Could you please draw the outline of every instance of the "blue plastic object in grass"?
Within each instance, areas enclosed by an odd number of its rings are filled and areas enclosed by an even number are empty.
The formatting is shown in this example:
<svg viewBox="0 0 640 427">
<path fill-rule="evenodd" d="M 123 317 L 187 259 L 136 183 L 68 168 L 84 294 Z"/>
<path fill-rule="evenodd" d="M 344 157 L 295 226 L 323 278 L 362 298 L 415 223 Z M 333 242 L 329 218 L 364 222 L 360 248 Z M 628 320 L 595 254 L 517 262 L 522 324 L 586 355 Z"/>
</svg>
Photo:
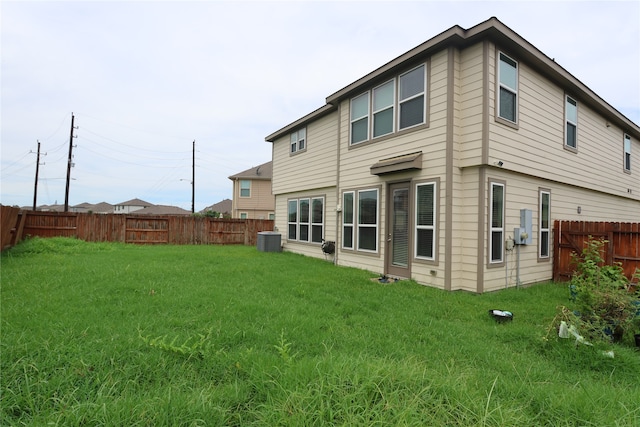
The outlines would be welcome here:
<svg viewBox="0 0 640 427">
<path fill-rule="evenodd" d="M 513 319 L 513 313 L 506 311 L 502 310 L 492 309 L 493 310 L 489 310 L 489 315 L 493 317 L 497 322 L 501 323 L 514 320 Z"/>
</svg>

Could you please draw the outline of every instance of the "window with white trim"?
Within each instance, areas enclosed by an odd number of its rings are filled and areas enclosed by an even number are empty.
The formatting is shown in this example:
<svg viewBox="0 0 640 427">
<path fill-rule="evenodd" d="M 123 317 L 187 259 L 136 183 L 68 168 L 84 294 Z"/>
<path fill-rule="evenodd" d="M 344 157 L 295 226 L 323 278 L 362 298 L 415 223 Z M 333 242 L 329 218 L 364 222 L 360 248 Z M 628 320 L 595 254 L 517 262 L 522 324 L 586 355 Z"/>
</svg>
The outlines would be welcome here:
<svg viewBox="0 0 640 427">
<path fill-rule="evenodd" d="M 550 192 L 547 190 L 540 190 L 539 203 L 539 258 L 544 259 L 548 259 L 550 255 L 550 227 L 551 223 L 550 210 Z"/>
<path fill-rule="evenodd" d="M 436 218 L 436 183 L 416 184 L 416 218 L 415 243 L 415 258 L 422 259 L 435 260 L 436 236 L 435 220 Z"/>
<path fill-rule="evenodd" d="M 369 93 L 367 92 L 351 100 L 351 108 L 350 112 L 351 120 L 351 144 L 356 144 L 365 141 L 369 139 L 368 128 L 369 130 Z"/>
<path fill-rule="evenodd" d="M 403 74 L 351 99 L 350 106 L 350 144 L 353 145 L 415 126 L 426 123 L 426 65 L 423 64 Z"/>
<path fill-rule="evenodd" d="M 565 119 L 566 123 L 565 130 L 565 146 L 575 150 L 577 147 L 577 101 L 566 95 L 565 108 Z"/>
<path fill-rule="evenodd" d="M 505 204 L 505 185 L 501 183 L 490 182 L 490 198 L 489 202 L 490 210 L 489 224 L 490 228 L 489 249 L 489 260 L 490 264 L 503 262 L 503 247 L 505 228 L 504 220 Z"/>
<path fill-rule="evenodd" d="M 296 240 L 302 242 L 322 243 L 324 236 L 324 197 L 313 197 L 311 198 L 290 199 L 288 202 L 288 240 Z"/>
<path fill-rule="evenodd" d="M 425 122 L 425 65 L 420 66 L 404 74 L 399 76 L 399 129 L 405 129 Z"/>
<path fill-rule="evenodd" d="M 623 147 L 624 155 L 624 169 L 627 173 L 631 171 L 631 139 L 629 135 L 625 134 L 624 137 Z"/>
<path fill-rule="evenodd" d="M 392 80 L 378 87 L 373 90 L 373 109 L 372 113 L 373 117 L 373 138 L 391 133 L 392 133 L 394 128 L 394 114 L 395 82 Z"/>
<path fill-rule="evenodd" d="M 240 219 L 248 219 L 248 213 L 246 212 L 241 212 L 240 215 Z"/>
<path fill-rule="evenodd" d="M 378 189 L 366 189 L 355 191 L 348 191 L 343 193 L 343 207 L 342 220 L 343 224 L 342 243 L 342 247 L 346 249 L 355 249 L 359 251 L 370 252 L 377 252 L 379 244 L 379 222 L 378 213 L 379 193 Z"/>
<path fill-rule="evenodd" d="M 306 128 L 302 128 L 290 134 L 290 141 L 291 153 L 295 153 L 304 150 L 306 147 Z"/>
<path fill-rule="evenodd" d="M 342 219 L 343 228 L 342 239 L 342 247 L 346 249 L 354 249 L 354 221 L 355 217 L 354 215 L 355 211 L 354 204 L 354 191 L 343 192 Z"/>
<path fill-rule="evenodd" d="M 518 122 L 517 121 L 518 87 L 518 63 L 500 51 L 499 56 L 499 65 L 498 74 L 499 86 L 498 105 L 499 117 L 514 123 Z"/>
<path fill-rule="evenodd" d="M 240 180 L 240 197 L 250 197 L 251 180 Z"/>
</svg>

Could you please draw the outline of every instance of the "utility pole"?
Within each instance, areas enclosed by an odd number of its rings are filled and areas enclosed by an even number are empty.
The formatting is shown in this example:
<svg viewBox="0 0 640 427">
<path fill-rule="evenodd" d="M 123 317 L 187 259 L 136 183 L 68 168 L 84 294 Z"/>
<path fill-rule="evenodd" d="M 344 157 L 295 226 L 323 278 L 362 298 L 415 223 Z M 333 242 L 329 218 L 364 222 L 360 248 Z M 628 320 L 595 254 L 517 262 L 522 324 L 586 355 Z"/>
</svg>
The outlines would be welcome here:
<svg viewBox="0 0 640 427">
<path fill-rule="evenodd" d="M 36 211 L 37 201 L 37 195 L 38 177 L 39 173 L 40 157 L 40 150 L 41 144 L 38 140 L 37 143 L 37 155 L 36 166 L 35 179 L 34 190 L 33 207 L 33 211 Z"/>
<path fill-rule="evenodd" d="M 191 210 L 192 214 L 195 213 L 195 140 L 193 141 L 192 158 L 192 203 Z"/>
<path fill-rule="evenodd" d="M 68 158 L 67 173 L 66 180 L 65 201 L 64 208 L 64 212 L 68 212 L 69 204 L 69 197 L 70 179 L 71 169 L 73 165 L 72 161 L 73 157 L 72 154 L 73 146 L 73 142 L 74 134 L 73 136 L 74 126 L 74 116 L 72 112 L 71 124 L 70 137 Z"/>
</svg>

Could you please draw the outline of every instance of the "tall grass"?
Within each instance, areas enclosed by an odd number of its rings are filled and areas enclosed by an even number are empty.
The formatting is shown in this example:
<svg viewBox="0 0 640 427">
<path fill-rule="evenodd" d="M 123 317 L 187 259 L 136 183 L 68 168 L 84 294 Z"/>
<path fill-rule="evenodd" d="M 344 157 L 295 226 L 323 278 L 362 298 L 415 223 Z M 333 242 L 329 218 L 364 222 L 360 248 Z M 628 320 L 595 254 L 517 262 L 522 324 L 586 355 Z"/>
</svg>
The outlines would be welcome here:
<svg viewBox="0 0 640 427">
<path fill-rule="evenodd" d="M 1 255 L 1 425 L 83 425 L 136 426 L 299 425 L 602 426 L 640 426 L 640 354 L 627 341 L 607 348 L 589 347 L 554 338 L 544 340 L 557 306 L 567 301 L 566 286 L 551 284 L 481 295 L 445 292 L 406 281 L 385 285 L 370 280 L 375 274 L 289 253 L 265 253 L 241 246 L 134 246 L 82 242 L 70 239 L 31 239 Z M 514 311 L 514 322 L 498 325 L 486 312 L 494 307 Z M 614 349 L 615 358 L 604 357 L 601 351 Z"/>
</svg>

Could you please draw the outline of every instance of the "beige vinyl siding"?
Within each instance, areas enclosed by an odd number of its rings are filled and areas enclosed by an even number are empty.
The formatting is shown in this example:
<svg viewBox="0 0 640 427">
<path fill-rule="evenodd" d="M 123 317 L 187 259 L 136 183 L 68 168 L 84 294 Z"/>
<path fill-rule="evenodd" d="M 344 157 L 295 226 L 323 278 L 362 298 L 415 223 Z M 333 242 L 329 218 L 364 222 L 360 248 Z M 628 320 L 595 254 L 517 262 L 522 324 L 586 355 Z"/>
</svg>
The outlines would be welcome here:
<svg viewBox="0 0 640 427">
<path fill-rule="evenodd" d="M 482 132 L 483 110 L 483 45 L 480 43 L 462 51 L 460 55 L 460 66 L 459 81 L 460 91 L 457 104 L 458 116 L 456 122 L 459 134 L 459 145 L 457 149 L 459 153 L 460 167 L 465 167 L 480 164 L 482 156 Z"/>
<path fill-rule="evenodd" d="M 337 173 L 336 149 L 337 141 L 337 113 L 335 112 L 322 117 L 316 121 L 307 125 L 306 132 L 307 137 L 306 150 L 292 155 L 290 153 L 290 142 L 288 134 L 273 143 L 273 193 L 277 195 L 293 191 L 331 186 L 335 186 Z"/>
<path fill-rule="evenodd" d="M 621 145 L 623 130 L 613 126 L 607 127 L 607 121 L 573 94 L 565 91 L 531 68 L 524 61 L 519 61 L 519 115 L 518 130 L 502 125 L 490 119 L 490 140 L 489 165 L 501 159 L 506 169 L 528 174 L 534 174 L 545 179 L 630 198 L 640 201 L 640 195 L 628 193 L 627 188 L 638 188 L 638 179 L 623 172 L 621 165 Z M 564 129 L 565 125 L 564 108 L 566 95 L 574 97 L 578 103 L 577 153 L 564 149 Z M 495 58 L 498 51 L 494 46 L 489 62 L 490 82 L 495 82 Z M 495 84 L 490 84 L 490 117 L 494 118 L 495 98 Z"/>
</svg>

